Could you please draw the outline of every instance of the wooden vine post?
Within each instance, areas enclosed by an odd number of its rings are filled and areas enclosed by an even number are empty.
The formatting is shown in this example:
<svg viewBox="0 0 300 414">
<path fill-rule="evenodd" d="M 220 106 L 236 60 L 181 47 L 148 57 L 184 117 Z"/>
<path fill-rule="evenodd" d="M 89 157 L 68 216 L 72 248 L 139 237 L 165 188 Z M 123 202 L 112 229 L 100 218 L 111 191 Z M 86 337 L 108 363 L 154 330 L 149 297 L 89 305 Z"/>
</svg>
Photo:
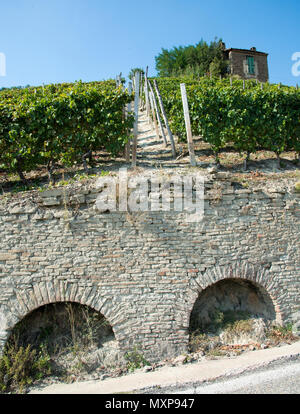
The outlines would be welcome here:
<svg viewBox="0 0 300 414">
<path fill-rule="evenodd" d="M 141 71 L 140 76 L 140 110 L 143 111 L 145 110 L 145 93 L 143 97 L 144 87 L 145 80 L 145 76 Z"/>
<path fill-rule="evenodd" d="M 149 99 L 148 82 L 148 65 L 146 68 L 144 80 L 145 88 L 145 100 L 146 110 L 146 114 L 149 120 L 150 116 L 150 108 Z"/>
<path fill-rule="evenodd" d="M 126 142 L 125 151 L 126 162 L 130 163 L 130 155 L 131 139 L 129 137 L 127 144 Z M 128 85 L 128 93 L 131 94 L 132 92 L 132 82 L 129 82 Z M 127 115 L 130 111 L 131 112 L 131 102 L 127 104 Z"/>
<path fill-rule="evenodd" d="M 165 146 L 167 146 L 167 142 L 163 126 L 159 112 L 155 95 L 150 81 L 149 80 L 149 85 L 150 91 L 153 101 L 155 111 L 160 128 L 163 139 Z"/>
<path fill-rule="evenodd" d="M 154 80 L 154 85 L 155 89 L 158 99 L 161 111 L 163 118 L 168 134 L 171 145 L 173 159 L 174 158 L 175 160 L 176 156 L 176 151 L 175 144 L 174 140 L 173 135 L 169 126 L 168 120 L 166 115 L 163 103 L 158 86 L 156 80 Z"/>
<path fill-rule="evenodd" d="M 117 74 L 116 81 L 116 85 L 118 88 L 121 84 L 122 86 L 122 71 L 118 76 Z"/>
<path fill-rule="evenodd" d="M 140 104 L 142 104 L 142 97 L 143 89 L 142 91 L 143 87 L 143 75 L 141 72 L 140 77 Z"/>
<path fill-rule="evenodd" d="M 134 107 L 134 113 L 135 119 L 133 132 L 134 138 L 133 136 L 132 155 L 132 167 L 136 167 L 136 159 L 137 145 L 138 125 L 138 119 L 139 99 L 139 85 L 140 75 L 138 71 L 136 71 L 134 79 L 135 90 Z"/>
<path fill-rule="evenodd" d="M 194 150 L 194 145 L 193 141 L 192 134 L 190 119 L 188 104 L 187 96 L 186 92 L 186 88 L 184 83 L 181 83 L 180 86 L 182 99 L 184 114 L 185 122 L 187 137 L 188 146 L 190 158 L 190 162 L 192 166 L 197 166 L 196 162 Z"/>
<path fill-rule="evenodd" d="M 151 110 L 152 116 L 152 124 L 154 127 L 156 135 L 158 139 L 160 138 L 159 133 L 158 126 L 157 122 L 156 117 L 154 106 L 154 101 L 153 96 L 150 92 L 149 94 L 149 98 Z M 149 89 L 149 80 L 148 82 L 148 91 Z"/>
</svg>

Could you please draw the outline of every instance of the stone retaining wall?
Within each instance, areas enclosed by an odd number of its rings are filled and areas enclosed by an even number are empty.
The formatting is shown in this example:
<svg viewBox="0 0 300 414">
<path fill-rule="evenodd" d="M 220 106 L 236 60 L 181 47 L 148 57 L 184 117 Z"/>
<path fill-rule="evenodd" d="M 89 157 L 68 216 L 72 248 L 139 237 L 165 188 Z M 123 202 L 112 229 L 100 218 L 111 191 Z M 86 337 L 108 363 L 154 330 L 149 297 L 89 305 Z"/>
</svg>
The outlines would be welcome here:
<svg viewBox="0 0 300 414">
<path fill-rule="evenodd" d="M 42 192 L 37 191 L 9 198 L 2 197 L 0 203 L 0 346 L 4 345 L 10 331 L 25 315 L 44 304 L 63 301 L 72 301 L 87 305 L 101 312 L 109 321 L 123 350 L 139 347 L 146 357 L 153 360 L 179 354 L 187 350 L 190 315 L 199 292 L 216 282 L 228 278 L 251 280 L 266 290 L 273 301 L 278 322 L 299 322 L 300 318 L 299 195 L 288 188 L 257 190 L 244 188 L 231 182 L 224 173 L 218 173 L 205 182 L 205 219 L 199 223 L 186 223 L 182 213 L 171 212 L 123 213 L 100 213 L 94 208 L 98 190 L 85 184 L 73 188 L 59 188 Z"/>
</svg>

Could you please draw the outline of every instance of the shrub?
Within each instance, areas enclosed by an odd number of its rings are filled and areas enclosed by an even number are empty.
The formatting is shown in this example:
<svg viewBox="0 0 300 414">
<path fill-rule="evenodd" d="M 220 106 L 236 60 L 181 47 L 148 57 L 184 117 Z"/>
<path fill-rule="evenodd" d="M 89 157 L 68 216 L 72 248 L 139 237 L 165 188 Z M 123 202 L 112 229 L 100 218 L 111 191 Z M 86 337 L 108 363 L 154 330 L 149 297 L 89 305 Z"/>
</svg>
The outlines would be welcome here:
<svg viewBox="0 0 300 414">
<path fill-rule="evenodd" d="M 38 352 L 29 345 L 26 348 L 22 346 L 18 348 L 17 344 L 11 341 L 6 347 L 2 356 L 0 359 L 0 393 L 11 392 L 20 393 L 35 380 L 43 378 L 45 376 L 50 375 L 51 371 L 50 364 L 50 357 L 43 346 L 40 347 L 40 351 Z"/>
</svg>

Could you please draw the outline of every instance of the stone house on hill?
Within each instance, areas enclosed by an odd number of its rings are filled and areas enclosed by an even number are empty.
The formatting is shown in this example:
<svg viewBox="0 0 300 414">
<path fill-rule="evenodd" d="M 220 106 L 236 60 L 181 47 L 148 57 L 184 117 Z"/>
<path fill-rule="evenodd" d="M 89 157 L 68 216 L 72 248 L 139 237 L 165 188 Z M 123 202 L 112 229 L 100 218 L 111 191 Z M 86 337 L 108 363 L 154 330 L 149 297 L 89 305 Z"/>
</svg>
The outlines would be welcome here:
<svg viewBox="0 0 300 414">
<path fill-rule="evenodd" d="M 232 48 L 226 49 L 224 43 L 224 58 L 229 61 L 229 73 L 232 75 L 237 75 L 243 79 L 256 79 L 261 82 L 267 82 L 269 79 L 268 63 L 267 59 L 268 55 L 267 53 L 257 51 L 255 47 L 253 47 L 249 50 L 245 49 L 238 49 Z"/>
</svg>

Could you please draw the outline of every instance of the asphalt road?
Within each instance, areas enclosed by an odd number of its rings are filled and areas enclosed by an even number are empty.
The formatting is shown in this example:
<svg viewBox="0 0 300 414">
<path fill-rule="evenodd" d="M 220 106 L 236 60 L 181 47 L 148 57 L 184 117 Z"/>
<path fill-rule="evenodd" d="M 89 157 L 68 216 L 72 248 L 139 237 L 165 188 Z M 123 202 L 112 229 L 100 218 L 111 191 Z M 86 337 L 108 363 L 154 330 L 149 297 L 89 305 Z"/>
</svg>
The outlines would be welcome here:
<svg viewBox="0 0 300 414">
<path fill-rule="evenodd" d="M 230 379 L 225 379 L 208 384 L 197 385 L 195 384 L 192 388 L 172 390 L 172 394 L 180 393 L 189 394 L 300 394 L 300 361 L 298 360 L 282 364 L 275 367 L 262 369 Z"/>
</svg>

